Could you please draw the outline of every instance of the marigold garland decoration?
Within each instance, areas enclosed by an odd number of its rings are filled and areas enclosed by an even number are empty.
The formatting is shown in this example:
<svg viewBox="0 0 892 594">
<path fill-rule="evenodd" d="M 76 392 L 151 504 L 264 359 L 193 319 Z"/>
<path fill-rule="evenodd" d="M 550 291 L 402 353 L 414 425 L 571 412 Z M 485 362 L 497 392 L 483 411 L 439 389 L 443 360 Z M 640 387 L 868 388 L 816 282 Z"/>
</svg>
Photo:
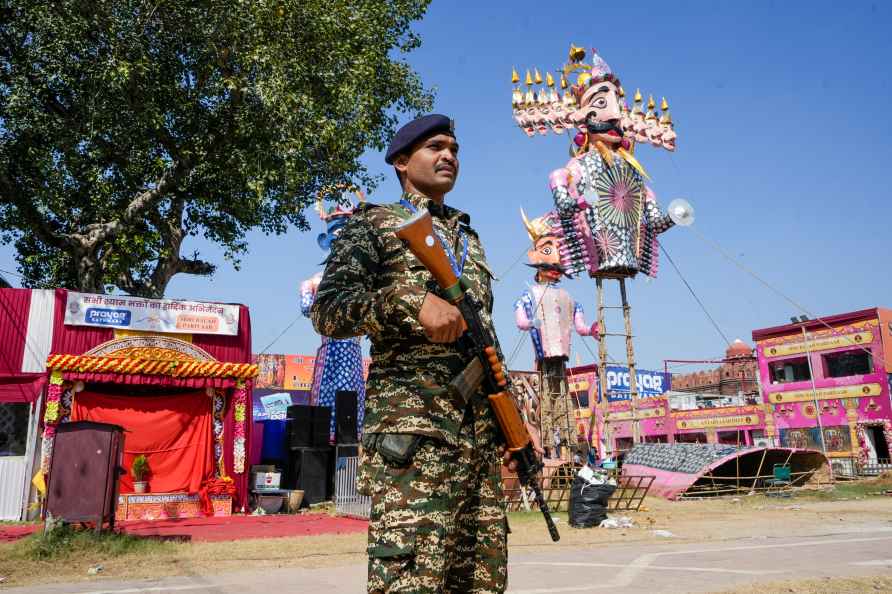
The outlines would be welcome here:
<svg viewBox="0 0 892 594">
<path fill-rule="evenodd" d="M 245 448 L 247 392 L 244 382 L 239 381 L 233 394 L 234 412 L 234 428 L 233 453 L 234 457 L 233 462 L 233 471 L 237 474 L 242 474 L 245 470 L 245 462 L 246 452 Z"/>
<path fill-rule="evenodd" d="M 174 377 L 229 377 L 241 379 L 248 379 L 256 376 L 259 371 L 258 366 L 254 364 L 210 361 L 192 361 L 164 360 L 95 356 L 54 354 L 47 357 L 47 367 L 57 372 L 62 371 L 98 373 L 111 373 L 157 375 L 168 375 Z"/>
</svg>

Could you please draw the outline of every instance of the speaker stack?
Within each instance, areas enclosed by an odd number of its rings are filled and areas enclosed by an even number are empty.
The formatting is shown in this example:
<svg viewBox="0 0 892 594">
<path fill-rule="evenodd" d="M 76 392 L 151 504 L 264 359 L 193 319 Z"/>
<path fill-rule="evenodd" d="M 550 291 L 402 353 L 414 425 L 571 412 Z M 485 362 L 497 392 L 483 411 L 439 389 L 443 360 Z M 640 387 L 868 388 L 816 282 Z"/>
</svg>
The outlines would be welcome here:
<svg viewBox="0 0 892 594">
<path fill-rule="evenodd" d="M 303 501 L 312 504 L 332 499 L 334 492 L 334 476 L 337 459 L 358 456 L 357 416 L 358 412 L 357 392 L 353 391 L 337 391 L 335 399 L 335 447 L 330 446 L 331 408 L 323 406 L 293 405 L 288 407 L 286 423 L 287 456 L 284 478 L 284 488 L 304 491 Z"/>
<path fill-rule="evenodd" d="M 292 405 L 287 409 L 286 428 L 288 455 L 285 465 L 284 488 L 304 491 L 303 501 L 310 505 L 331 499 L 333 491 L 332 467 L 333 453 L 329 440 L 331 416 L 330 407 L 299 405 Z"/>
</svg>

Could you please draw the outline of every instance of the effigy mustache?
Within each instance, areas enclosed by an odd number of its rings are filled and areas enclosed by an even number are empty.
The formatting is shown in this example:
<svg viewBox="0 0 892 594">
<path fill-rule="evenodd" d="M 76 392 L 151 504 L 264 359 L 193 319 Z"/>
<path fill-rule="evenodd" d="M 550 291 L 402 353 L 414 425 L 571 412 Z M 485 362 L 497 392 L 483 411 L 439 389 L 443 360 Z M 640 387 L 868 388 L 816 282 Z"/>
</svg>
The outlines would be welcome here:
<svg viewBox="0 0 892 594">
<path fill-rule="evenodd" d="M 586 123 L 586 128 L 590 133 L 597 134 L 603 134 L 611 131 L 615 131 L 622 136 L 623 132 L 617 121 L 607 121 L 605 122 L 588 120 Z"/>
<path fill-rule="evenodd" d="M 527 263 L 526 265 L 530 267 L 534 268 L 540 271 L 553 271 L 558 272 L 562 274 L 566 274 L 564 269 L 561 265 L 552 263 Z"/>
</svg>

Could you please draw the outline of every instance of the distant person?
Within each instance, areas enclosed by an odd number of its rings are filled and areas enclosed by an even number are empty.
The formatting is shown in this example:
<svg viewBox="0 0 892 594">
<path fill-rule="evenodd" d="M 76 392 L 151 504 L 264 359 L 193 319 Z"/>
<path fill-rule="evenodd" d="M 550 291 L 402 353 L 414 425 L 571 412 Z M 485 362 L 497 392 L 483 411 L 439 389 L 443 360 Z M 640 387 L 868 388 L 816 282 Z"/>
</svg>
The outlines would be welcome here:
<svg viewBox="0 0 892 594">
<path fill-rule="evenodd" d="M 597 466 L 597 455 L 598 453 L 596 447 L 590 447 L 587 456 L 587 462 L 589 466 L 593 468 Z"/>
</svg>

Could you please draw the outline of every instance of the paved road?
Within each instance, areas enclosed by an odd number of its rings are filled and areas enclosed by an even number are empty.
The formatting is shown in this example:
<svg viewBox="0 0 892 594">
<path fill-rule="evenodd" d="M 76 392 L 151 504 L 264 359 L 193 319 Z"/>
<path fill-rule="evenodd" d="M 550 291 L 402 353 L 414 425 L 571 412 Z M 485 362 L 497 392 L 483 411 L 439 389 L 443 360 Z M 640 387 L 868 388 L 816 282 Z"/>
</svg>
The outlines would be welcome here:
<svg viewBox="0 0 892 594">
<path fill-rule="evenodd" d="M 679 543 L 668 540 L 660 542 L 513 553 L 509 568 L 510 594 L 538 594 L 611 591 L 653 594 L 657 592 L 711 592 L 754 582 L 860 575 L 892 575 L 892 528 L 865 527 L 847 532 L 784 538 L 740 539 L 706 543 Z M 232 574 L 123 582 L 104 581 L 85 584 L 3 589 L 8 594 L 135 594 L 186 593 L 263 594 L 293 592 L 336 594 L 364 593 L 365 565 L 356 565 L 311 569 L 292 568 Z"/>
</svg>

